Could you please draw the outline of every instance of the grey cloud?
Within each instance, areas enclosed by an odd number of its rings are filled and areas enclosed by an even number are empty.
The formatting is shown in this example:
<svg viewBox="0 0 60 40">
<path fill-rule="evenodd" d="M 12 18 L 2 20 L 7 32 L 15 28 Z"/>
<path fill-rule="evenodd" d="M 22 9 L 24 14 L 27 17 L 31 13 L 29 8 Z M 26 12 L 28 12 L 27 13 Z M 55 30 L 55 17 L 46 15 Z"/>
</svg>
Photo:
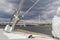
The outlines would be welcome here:
<svg viewBox="0 0 60 40">
<path fill-rule="evenodd" d="M 26 14 L 24 19 L 38 19 L 39 14 L 41 17 L 39 18 L 43 21 L 47 21 L 48 23 L 48 19 L 50 22 L 55 14 L 56 16 L 56 10 L 59 5 L 60 7 L 60 0 L 41 0 L 36 4 L 38 5 L 36 5 L 29 11 L 27 15 Z M 23 7 L 22 12 L 24 13 L 27 9 L 33 5 L 33 2 L 29 1 L 31 0 L 26 0 Z M 10 3 L 14 6 L 12 7 L 14 11 L 17 7 L 19 2 L 19 0 L 7 0 L 7 3 Z M 22 13 L 21 15 L 23 15 Z M 35 0 L 33 0 L 33 1 L 34 1 Z"/>
</svg>

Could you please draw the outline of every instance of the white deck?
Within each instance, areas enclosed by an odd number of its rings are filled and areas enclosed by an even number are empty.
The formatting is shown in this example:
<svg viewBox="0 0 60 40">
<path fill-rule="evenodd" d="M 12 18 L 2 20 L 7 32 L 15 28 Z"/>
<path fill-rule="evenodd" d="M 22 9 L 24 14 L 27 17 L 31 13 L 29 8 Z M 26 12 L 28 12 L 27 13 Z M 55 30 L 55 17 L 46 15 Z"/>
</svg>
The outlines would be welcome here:
<svg viewBox="0 0 60 40">
<path fill-rule="evenodd" d="M 17 32 L 13 33 L 8 33 L 4 32 L 3 34 L 9 38 L 10 39 L 22 39 L 26 38 L 24 39 L 29 38 L 27 37 L 31 34 L 19 33 L 21 32 L 17 33 L 19 32 L 15 33 Z"/>
<path fill-rule="evenodd" d="M 4 32 L 3 29 L 0 29 L 0 39 L 3 40 L 23 40 L 21 39 L 26 40 L 28 40 L 26 39 L 30 40 L 56 40 L 48 37 L 44 38 L 40 38 L 36 39 L 38 38 L 30 39 L 28 39 L 29 34 L 30 36 L 30 34 L 20 32 L 16 32 L 8 33 Z M 35 36 L 35 35 L 34 34 L 34 36 Z"/>
</svg>

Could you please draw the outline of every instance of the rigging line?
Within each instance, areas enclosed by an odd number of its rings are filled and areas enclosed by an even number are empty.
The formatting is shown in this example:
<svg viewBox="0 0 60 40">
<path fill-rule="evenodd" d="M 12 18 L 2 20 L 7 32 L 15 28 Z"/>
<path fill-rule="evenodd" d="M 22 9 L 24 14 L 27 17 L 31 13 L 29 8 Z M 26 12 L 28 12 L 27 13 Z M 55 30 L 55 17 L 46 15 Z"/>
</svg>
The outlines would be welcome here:
<svg viewBox="0 0 60 40">
<path fill-rule="evenodd" d="M 38 0 L 27 10 L 24 14 L 24 16 L 23 14 L 21 18 L 23 18 L 34 6 L 40 1 Z"/>
<path fill-rule="evenodd" d="M 34 4 L 36 2 L 32 0 L 31 0 Z M 40 6 L 38 3 L 37 6 Z"/>
</svg>

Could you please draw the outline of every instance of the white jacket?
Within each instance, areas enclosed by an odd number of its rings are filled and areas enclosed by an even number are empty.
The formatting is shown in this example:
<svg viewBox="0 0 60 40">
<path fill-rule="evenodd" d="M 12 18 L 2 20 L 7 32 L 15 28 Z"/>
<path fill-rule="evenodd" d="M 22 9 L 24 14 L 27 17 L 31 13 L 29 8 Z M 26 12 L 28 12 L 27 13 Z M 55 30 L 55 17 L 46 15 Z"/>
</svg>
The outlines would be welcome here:
<svg viewBox="0 0 60 40">
<path fill-rule="evenodd" d="M 54 16 L 54 17 L 52 21 L 52 35 L 56 37 L 60 37 L 60 16 Z"/>
</svg>

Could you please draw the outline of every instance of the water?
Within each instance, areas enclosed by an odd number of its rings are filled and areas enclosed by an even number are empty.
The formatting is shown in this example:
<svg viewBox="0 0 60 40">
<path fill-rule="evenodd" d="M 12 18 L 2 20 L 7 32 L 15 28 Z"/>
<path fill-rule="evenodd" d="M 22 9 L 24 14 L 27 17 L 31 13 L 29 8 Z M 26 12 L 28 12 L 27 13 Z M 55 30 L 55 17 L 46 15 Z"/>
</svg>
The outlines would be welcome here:
<svg viewBox="0 0 60 40">
<path fill-rule="evenodd" d="M 52 26 L 51 25 L 43 26 L 45 25 L 40 26 L 42 25 L 38 26 L 25 26 L 27 27 L 19 26 L 18 26 L 14 28 L 21 29 L 22 29 L 34 32 L 43 33 L 43 34 L 52 35 L 51 33 L 52 29 Z"/>
<path fill-rule="evenodd" d="M 35 26 L 31 25 L 33 26 L 29 25 L 25 26 L 27 27 L 22 26 L 18 25 L 20 26 L 15 26 L 15 29 L 22 29 L 34 32 L 43 33 L 43 34 L 52 35 L 51 33 L 52 29 L 52 26 L 51 25 L 43 26 L 45 25 Z M 5 28 L 5 25 L 0 25 L 0 28 Z"/>
</svg>

